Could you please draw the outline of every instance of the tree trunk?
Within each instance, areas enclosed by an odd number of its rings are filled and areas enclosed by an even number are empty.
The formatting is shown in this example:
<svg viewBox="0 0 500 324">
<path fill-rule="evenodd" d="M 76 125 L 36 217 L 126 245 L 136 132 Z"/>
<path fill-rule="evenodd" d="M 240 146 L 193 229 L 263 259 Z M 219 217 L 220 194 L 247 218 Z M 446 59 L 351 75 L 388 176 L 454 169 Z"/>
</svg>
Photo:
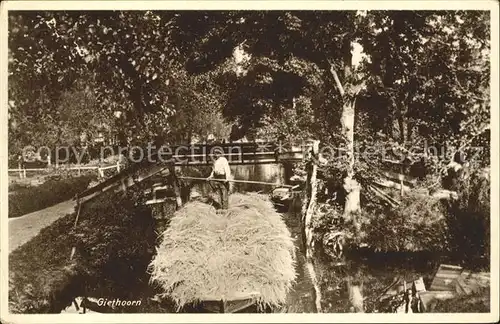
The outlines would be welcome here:
<svg viewBox="0 0 500 324">
<path fill-rule="evenodd" d="M 169 172 L 169 176 L 171 183 L 172 186 L 174 190 L 176 201 L 176 208 L 177 210 L 181 208 L 183 204 L 181 194 L 181 187 L 176 174 L 174 164 L 170 164 L 168 168 Z"/>
<path fill-rule="evenodd" d="M 364 301 L 362 289 L 362 285 L 358 283 L 353 283 L 353 279 L 349 277 L 348 276 L 347 283 L 347 287 L 349 299 L 350 307 L 350 312 L 353 313 L 364 313 Z"/>
<path fill-rule="evenodd" d="M 399 112 L 398 115 L 398 123 L 400 135 L 400 143 L 401 145 L 405 145 L 406 139 L 406 122 L 404 114 L 401 112 Z"/>
<path fill-rule="evenodd" d="M 360 187 L 358 183 L 354 178 L 354 164 L 355 160 L 354 149 L 354 134 L 355 98 L 349 99 L 345 97 L 341 118 L 342 130 L 345 141 L 348 159 L 347 171 L 343 186 L 346 193 L 346 197 L 344 209 L 344 215 L 347 219 L 351 219 L 352 215 L 360 209 Z"/>
<path fill-rule="evenodd" d="M 352 55 L 351 50 L 352 46 L 351 39 L 347 37 L 344 40 L 342 46 L 343 58 L 342 58 L 344 77 L 344 85 L 343 87 L 335 71 L 333 71 L 334 77 L 343 100 L 342 112 L 341 117 L 342 134 L 345 141 L 348 163 L 343 185 L 346 195 L 344 210 L 344 215 L 345 219 L 351 219 L 354 214 L 360 210 L 360 186 L 354 178 L 354 166 L 355 162 L 354 147 L 354 131 L 355 109 L 356 97 L 361 87 L 353 85 L 354 81 L 352 67 Z"/>
<path fill-rule="evenodd" d="M 312 156 L 307 166 L 307 176 L 304 201 L 302 208 L 302 218 L 304 245 L 306 261 L 306 269 L 307 269 L 313 285 L 315 295 L 314 297 L 316 309 L 318 313 L 322 312 L 321 300 L 322 296 L 318 279 L 314 268 L 313 249 L 313 228 L 312 221 L 316 205 L 317 185 L 317 168 L 316 161 L 319 151 L 319 141 L 315 141 L 313 145 Z"/>
<path fill-rule="evenodd" d="M 400 134 L 400 142 L 403 146 L 410 138 L 410 134 L 411 132 L 409 128 L 408 117 L 409 106 L 412 98 L 412 94 L 408 93 L 402 95 L 399 100 L 401 104 L 396 108 L 398 113 L 398 119 Z"/>
</svg>

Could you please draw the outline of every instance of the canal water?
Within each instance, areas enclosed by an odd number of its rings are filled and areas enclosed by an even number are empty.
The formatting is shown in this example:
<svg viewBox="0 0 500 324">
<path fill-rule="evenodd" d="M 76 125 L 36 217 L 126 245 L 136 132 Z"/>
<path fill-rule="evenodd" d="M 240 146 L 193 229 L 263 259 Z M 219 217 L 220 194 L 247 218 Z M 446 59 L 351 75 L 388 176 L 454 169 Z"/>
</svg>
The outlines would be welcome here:
<svg viewBox="0 0 500 324">
<path fill-rule="evenodd" d="M 427 253 L 374 253 L 366 251 L 356 251 L 346 255 L 342 263 L 318 251 L 314 258 L 314 267 L 320 286 L 322 312 L 333 313 L 345 313 L 350 311 L 351 305 L 348 294 L 347 283 L 349 279 L 360 284 L 364 298 L 365 310 L 370 313 L 378 310 L 376 299 L 396 278 L 410 282 L 421 277 L 428 286 L 440 262 L 444 260 L 443 256 Z M 301 241 L 301 215 L 300 204 L 282 215 L 296 243 L 296 265 L 297 279 L 289 295 L 284 311 L 292 313 L 311 313 L 316 312 L 315 301 L 315 290 L 305 264 L 305 251 Z"/>
</svg>

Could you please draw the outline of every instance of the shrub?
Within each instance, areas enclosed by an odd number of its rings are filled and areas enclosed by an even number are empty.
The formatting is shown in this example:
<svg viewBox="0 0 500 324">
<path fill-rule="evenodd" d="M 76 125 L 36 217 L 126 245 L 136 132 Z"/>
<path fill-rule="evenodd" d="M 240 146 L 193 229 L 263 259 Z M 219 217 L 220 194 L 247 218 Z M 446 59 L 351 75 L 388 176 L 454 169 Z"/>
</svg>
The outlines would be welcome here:
<svg viewBox="0 0 500 324">
<path fill-rule="evenodd" d="M 373 211 L 372 213 L 368 210 L 358 217 L 361 221 L 361 235 L 356 236 L 370 244 L 375 250 L 382 251 L 406 251 L 411 252 L 424 251 L 435 251 L 442 252 L 447 250 L 448 234 L 445 212 L 439 200 L 428 197 L 415 194 L 409 194 L 402 199 L 401 205 L 382 212 Z"/>
<path fill-rule="evenodd" d="M 11 192 L 20 190 L 24 190 L 30 187 L 28 184 L 23 183 L 11 182 L 13 183 L 9 183 L 9 192 Z"/>
<path fill-rule="evenodd" d="M 71 247 L 74 243 L 74 237 L 69 235 L 74 219 L 74 215 L 67 215 L 43 230 L 29 241 L 9 254 L 9 308 L 12 313 L 45 313 L 56 312 L 64 307 L 57 302 L 68 303 L 72 300 L 68 297 L 64 298 L 65 293 L 65 287 L 69 287 L 75 274 L 75 263 L 69 261 Z M 75 294 L 79 292 L 81 289 L 74 289 Z"/>
<path fill-rule="evenodd" d="M 83 176 L 60 180 L 56 178 L 53 178 L 36 187 L 21 188 L 13 194 L 9 196 L 8 204 L 9 208 L 9 218 L 18 217 L 31 212 L 46 208 L 66 200 L 70 199 L 80 192 L 86 189 L 92 178 L 92 176 Z"/>
<path fill-rule="evenodd" d="M 475 292 L 470 295 L 463 295 L 455 298 L 444 300 L 437 300 L 434 307 L 432 309 L 432 313 L 490 313 L 490 289 L 482 289 L 481 291 Z"/>
<path fill-rule="evenodd" d="M 77 170 L 72 170 L 62 167 L 60 168 L 53 168 L 49 169 L 50 175 L 46 175 L 46 179 L 56 179 L 58 180 L 70 178 L 72 177 L 87 176 L 94 178 L 97 178 L 98 172 L 97 174 L 97 170 L 89 169 L 81 169 L 79 174 Z"/>
<path fill-rule="evenodd" d="M 147 283 L 146 273 L 147 267 L 155 251 L 156 234 L 151 209 L 145 206 L 136 205 L 141 199 L 133 191 L 129 191 L 125 197 L 120 194 L 105 194 L 89 204 L 84 205 L 77 228 L 73 232 L 76 237 L 77 256 L 86 280 L 87 292 L 99 297 L 115 297 L 132 299 L 137 298 L 137 292 L 134 287 L 143 283 Z"/>
<path fill-rule="evenodd" d="M 457 181 L 452 189 L 457 191 L 459 198 L 455 201 L 450 201 L 445 204 L 447 208 L 448 222 L 451 232 L 451 248 L 460 259 L 474 261 L 473 263 L 482 260 L 489 264 L 490 248 L 490 179 L 479 171 L 469 173 L 466 171 L 464 175 Z"/>
<path fill-rule="evenodd" d="M 323 233 L 334 231 L 344 231 L 347 244 L 355 248 L 366 243 L 371 249 L 382 252 L 403 251 L 410 252 L 425 251 L 443 251 L 447 250 L 448 232 L 445 211 L 438 200 L 414 194 L 405 196 L 400 206 L 389 208 L 372 204 L 368 205 L 352 217 L 353 220 L 344 220 L 342 215 L 340 206 L 334 207 L 321 207 L 328 211 L 320 213 L 315 222 L 316 239 L 321 238 Z M 354 220 L 359 226 L 354 226 Z"/>
<path fill-rule="evenodd" d="M 70 214 L 53 223 L 28 242 L 12 252 L 9 256 L 9 308 L 12 313 L 58 313 L 70 304 L 73 298 L 80 296 L 127 299 L 137 299 L 138 287 L 142 289 L 147 286 L 148 279 L 146 270 L 154 252 L 156 236 L 154 232 L 154 221 L 148 208 L 135 206 L 137 199 L 131 194 L 125 195 L 104 194 L 82 206 L 77 225 L 74 229 L 75 214 Z M 76 252 L 70 262 L 71 247 L 76 247 Z"/>
</svg>

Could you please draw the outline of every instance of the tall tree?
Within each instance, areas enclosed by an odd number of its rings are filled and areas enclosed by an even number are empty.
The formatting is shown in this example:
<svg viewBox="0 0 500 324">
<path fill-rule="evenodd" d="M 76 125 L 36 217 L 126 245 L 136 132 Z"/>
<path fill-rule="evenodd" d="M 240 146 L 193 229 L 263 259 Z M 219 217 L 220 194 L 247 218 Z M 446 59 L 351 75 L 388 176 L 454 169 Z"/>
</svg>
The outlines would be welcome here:
<svg viewBox="0 0 500 324">
<path fill-rule="evenodd" d="M 63 94 L 73 88 L 76 81 L 91 77 L 90 89 L 98 102 L 96 115 L 105 109 L 108 114 L 119 116 L 113 126 L 119 133 L 122 144 L 142 144 L 146 141 L 179 140 L 171 137 L 175 133 L 192 133 L 201 130 L 181 129 L 177 122 L 184 117 L 189 119 L 189 124 L 202 125 L 195 121 L 207 121 L 208 107 L 213 111 L 220 110 L 219 91 L 214 90 L 215 84 L 210 81 L 213 76 L 194 77 L 185 73 L 183 65 L 186 61 L 172 42 L 173 20 L 177 14 L 170 11 L 153 12 L 149 11 L 100 11 L 88 12 L 66 11 L 36 12 L 10 12 L 9 55 L 9 96 L 12 101 L 12 121 L 18 117 L 17 129 L 30 120 L 37 122 L 57 116 L 60 107 L 56 103 Z M 22 141 L 43 146 L 49 143 L 36 143 L 35 136 L 29 136 Z M 203 126 L 223 128 L 224 121 L 220 119 L 220 124 Z"/>
<path fill-rule="evenodd" d="M 369 124 L 373 134 L 380 132 L 397 142 L 410 157 L 417 158 L 427 155 L 424 148 L 430 146 L 440 150 L 453 148 L 449 157 L 438 156 L 437 162 L 446 165 L 457 150 L 469 151 L 476 138 L 484 136 L 489 126 L 489 17 L 488 12 L 472 11 L 456 11 L 418 12 L 395 11 L 397 12 L 369 12 L 367 16 L 367 30 L 363 33 L 362 44 L 370 59 L 366 66 L 368 72 L 378 80 L 377 86 L 371 90 L 369 102 L 365 101 L 361 108 L 369 115 L 369 119 L 375 122 Z M 411 154 L 406 149 L 420 147 Z M 486 142 L 483 147 L 489 146 Z"/>
<path fill-rule="evenodd" d="M 231 56 L 235 47 L 242 44 L 244 49 L 251 57 L 247 73 L 240 79 L 228 106 L 230 114 L 237 115 L 245 125 L 258 126 L 263 116 L 268 116 L 279 107 L 284 105 L 289 109 L 293 107 L 294 100 L 302 94 L 311 95 L 326 84 L 329 88 L 337 87 L 337 93 L 334 100 L 330 100 L 335 106 L 328 108 L 335 111 L 340 103 L 342 114 L 342 134 L 348 155 L 344 187 L 347 192 L 345 211 L 346 215 L 350 215 L 359 209 L 359 187 L 354 177 L 354 109 L 357 95 L 362 87 L 361 81 L 352 64 L 351 48 L 358 35 L 356 24 L 359 19 L 355 12 L 327 12 L 311 11 L 289 12 L 284 11 L 272 12 L 254 11 L 250 12 L 233 12 L 210 14 L 205 12 L 185 13 L 175 18 L 181 51 L 190 54 L 190 66 L 192 71 L 198 71 L 215 66 Z"/>
</svg>

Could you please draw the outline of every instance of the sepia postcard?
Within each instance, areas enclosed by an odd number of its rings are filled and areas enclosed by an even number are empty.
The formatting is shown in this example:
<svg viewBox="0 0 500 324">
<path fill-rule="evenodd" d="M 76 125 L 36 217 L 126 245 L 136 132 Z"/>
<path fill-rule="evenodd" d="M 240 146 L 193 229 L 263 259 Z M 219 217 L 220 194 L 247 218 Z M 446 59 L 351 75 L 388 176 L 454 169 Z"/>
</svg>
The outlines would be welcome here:
<svg viewBox="0 0 500 324">
<path fill-rule="evenodd" d="M 392 323 L 482 323 L 499 321 L 499 224 L 498 220 L 499 114 L 499 6 L 497 1 L 5 1 L 1 2 L 0 75 L 1 164 L 1 323 Z"/>
</svg>

